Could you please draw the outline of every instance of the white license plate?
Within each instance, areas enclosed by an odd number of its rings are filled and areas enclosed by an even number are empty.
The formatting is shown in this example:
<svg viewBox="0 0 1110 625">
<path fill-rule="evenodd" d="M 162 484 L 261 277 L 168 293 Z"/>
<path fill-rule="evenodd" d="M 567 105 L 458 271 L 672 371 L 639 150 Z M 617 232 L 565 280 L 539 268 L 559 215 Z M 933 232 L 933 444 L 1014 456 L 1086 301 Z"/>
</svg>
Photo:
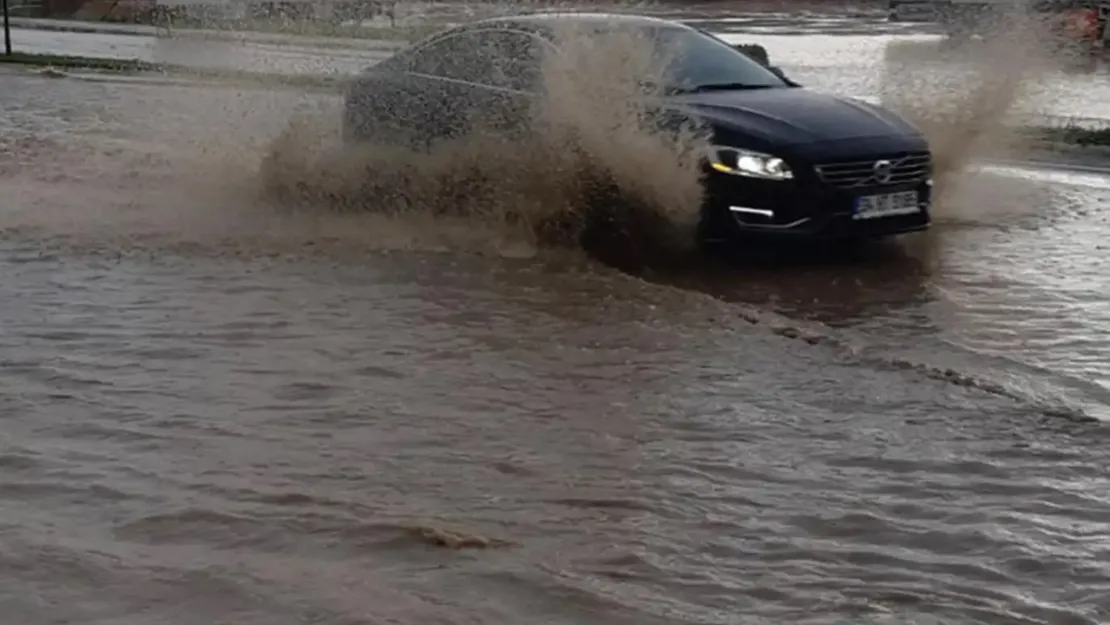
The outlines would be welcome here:
<svg viewBox="0 0 1110 625">
<path fill-rule="evenodd" d="M 894 193 L 864 196 L 857 198 L 856 203 L 856 209 L 852 219 L 868 219 L 913 214 L 920 211 L 917 191 L 905 191 Z"/>
</svg>

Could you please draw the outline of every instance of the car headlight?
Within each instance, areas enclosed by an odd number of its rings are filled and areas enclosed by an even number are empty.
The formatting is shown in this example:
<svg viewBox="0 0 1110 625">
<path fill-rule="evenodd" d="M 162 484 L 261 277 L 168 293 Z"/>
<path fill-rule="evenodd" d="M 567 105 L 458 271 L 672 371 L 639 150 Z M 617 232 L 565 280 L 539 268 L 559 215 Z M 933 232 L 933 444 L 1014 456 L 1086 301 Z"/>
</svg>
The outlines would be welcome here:
<svg viewBox="0 0 1110 625">
<path fill-rule="evenodd" d="M 793 174 L 788 165 L 780 158 L 767 154 L 736 148 L 724 146 L 711 146 L 709 150 L 709 164 L 715 170 L 727 174 L 773 180 L 788 180 L 793 178 Z"/>
</svg>

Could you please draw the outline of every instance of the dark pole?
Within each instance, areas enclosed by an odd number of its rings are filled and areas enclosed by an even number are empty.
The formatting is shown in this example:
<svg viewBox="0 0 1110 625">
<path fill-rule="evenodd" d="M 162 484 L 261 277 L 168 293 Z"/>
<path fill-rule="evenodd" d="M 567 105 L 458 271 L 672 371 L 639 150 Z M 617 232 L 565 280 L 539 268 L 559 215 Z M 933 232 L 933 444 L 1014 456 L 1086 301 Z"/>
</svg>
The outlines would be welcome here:
<svg viewBox="0 0 1110 625">
<path fill-rule="evenodd" d="M 0 0 L 0 3 L 2 3 L 3 21 L 4 37 L 5 53 L 8 57 L 12 55 L 12 48 L 10 28 L 8 0 Z"/>
</svg>

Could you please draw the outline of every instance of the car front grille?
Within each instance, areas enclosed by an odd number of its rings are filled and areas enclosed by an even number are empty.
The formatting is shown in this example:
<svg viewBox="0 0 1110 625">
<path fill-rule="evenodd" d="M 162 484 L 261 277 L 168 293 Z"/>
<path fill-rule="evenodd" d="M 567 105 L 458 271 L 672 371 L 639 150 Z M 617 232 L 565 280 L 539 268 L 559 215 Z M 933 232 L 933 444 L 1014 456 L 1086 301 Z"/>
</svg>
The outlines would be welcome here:
<svg viewBox="0 0 1110 625">
<path fill-rule="evenodd" d="M 821 164 L 814 167 L 818 177 L 823 183 L 840 188 L 848 188 L 897 185 L 922 181 L 928 178 L 931 172 L 931 158 L 929 152 L 917 152 L 913 153 L 876 157 L 865 160 L 856 160 Z M 876 171 L 877 163 L 886 160 L 889 164 L 889 179 L 885 179 Z"/>
</svg>

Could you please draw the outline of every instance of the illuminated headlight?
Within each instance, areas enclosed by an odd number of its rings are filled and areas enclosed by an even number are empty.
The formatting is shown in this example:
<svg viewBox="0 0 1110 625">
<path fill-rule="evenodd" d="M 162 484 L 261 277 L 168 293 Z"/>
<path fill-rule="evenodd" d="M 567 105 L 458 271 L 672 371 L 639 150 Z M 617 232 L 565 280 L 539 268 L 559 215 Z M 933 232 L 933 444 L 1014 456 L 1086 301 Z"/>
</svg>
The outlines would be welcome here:
<svg viewBox="0 0 1110 625">
<path fill-rule="evenodd" d="M 726 174 L 773 180 L 788 180 L 793 178 L 792 172 L 787 164 L 780 158 L 766 154 L 725 146 L 711 146 L 709 150 L 709 164 L 715 170 Z"/>
</svg>

